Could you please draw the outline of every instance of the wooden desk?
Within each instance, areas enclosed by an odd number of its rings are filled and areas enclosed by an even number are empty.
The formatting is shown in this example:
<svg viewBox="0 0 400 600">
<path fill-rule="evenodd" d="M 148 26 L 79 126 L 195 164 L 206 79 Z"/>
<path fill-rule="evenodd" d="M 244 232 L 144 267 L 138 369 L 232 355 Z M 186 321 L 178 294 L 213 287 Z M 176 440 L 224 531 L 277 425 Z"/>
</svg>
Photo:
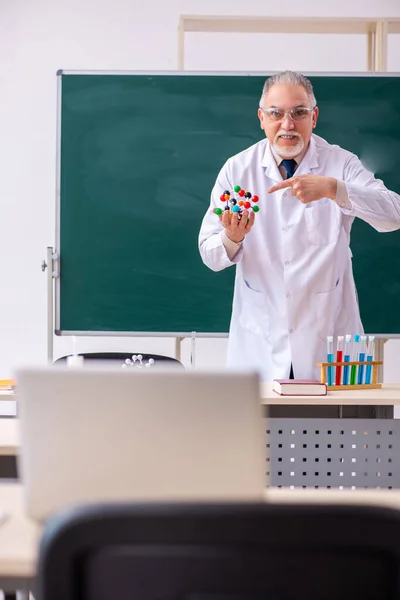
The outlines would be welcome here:
<svg viewBox="0 0 400 600">
<path fill-rule="evenodd" d="M 367 490 L 361 489 L 352 491 L 348 490 L 306 489 L 293 490 L 273 488 L 269 488 L 265 493 L 266 502 L 290 504 L 296 503 L 325 504 L 349 504 L 379 506 L 384 506 L 400 510 L 400 490 Z"/>
<path fill-rule="evenodd" d="M 393 406 L 400 404 L 400 384 L 384 384 L 381 389 L 359 390 L 329 391 L 326 396 L 280 396 L 272 391 L 272 383 L 261 384 L 261 395 L 265 416 L 280 418 L 377 418 L 393 419 Z"/>
<path fill-rule="evenodd" d="M 294 486 L 345 487 L 400 487 L 400 466 L 396 439 L 400 434 L 400 420 L 389 420 L 386 415 L 366 415 L 360 412 L 360 408 L 389 407 L 400 404 L 400 384 L 387 384 L 377 390 L 334 391 L 323 397 L 307 396 L 282 397 L 273 392 L 271 384 L 263 384 L 261 390 L 261 402 L 269 418 L 265 425 L 269 436 L 268 457 L 268 469 L 270 485 Z M 0 465 L 3 478 L 17 478 L 15 458 L 18 454 L 20 443 L 18 418 L 0 418 Z M 317 460 L 321 469 L 311 469 L 311 462 Z M 354 409 L 353 413 L 341 414 L 341 408 Z M 370 437 L 364 439 L 360 432 L 363 427 Z M 385 423 L 380 425 L 381 421 L 372 421 L 377 417 L 385 418 Z M 353 429 L 357 430 L 358 439 L 353 439 Z M 301 469 L 301 462 L 307 463 L 308 469 Z M 302 431 L 307 434 L 307 438 L 298 438 Z M 379 462 L 382 469 L 374 469 L 373 465 Z M 345 436 L 338 440 L 338 429 Z M 351 417 L 356 418 L 358 423 L 353 426 Z M 374 438 L 374 429 L 378 432 L 379 440 Z M 367 468 L 361 470 L 361 465 L 365 460 Z M 362 452 L 363 445 L 370 450 Z M 357 466 L 357 470 L 352 467 L 353 461 Z M 289 437 L 296 433 L 297 439 Z M 370 452 L 372 448 L 376 448 L 375 453 Z"/>
<path fill-rule="evenodd" d="M 15 400 L 16 398 L 16 393 L 11 391 L 5 390 L 0 390 L 0 401 Z"/>
<path fill-rule="evenodd" d="M 339 405 L 343 406 L 347 405 L 354 406 L 372 406 L 376 405 L 389 406 L 400 405 L 400 384 L 383 384 L 382 389 L 363 390 L 331 391 L 325 396 L 280 396 L 273 391 L 271 383 L 261 384 L 262 405 L 306 405 L 335 406 Z"/>
<path fill-rule="evenodd" d="M 42 527 L 24 515 L 22 497 L 22 484 L 0 484 L 0 507 L 9 514 L 8 519 L 0 525 L 0 588 L 8 591 L 32 589 L 32 585 L 36 571 L 38 552 L 38 548 Z M 348 491 L 326 490 L 281 490 L 270 489 L 265 494 L 265 501 L 273 503 L 305 503 L 316 504 L 323 503 L 362 504 L 391 507 L 400 510 L 400 491 L 390 491 L 382 490 L 372 491 L 366 490 Z"/>
<path fill-rule="evenodd" d="M 400 405 L 400 384 L 383 384 L 382 388 L 377 390 L 331 391 L 325 397 L 305 396 L 291 396 L 283 397 L 273 392 L 271 383 L 262 383 L 261 388 L 262 404 L 279 405 L 283 403 L 289 404 L 304 405 L 311 405 L 315 404 L 326 405 L 375 405 L 379 404 L 388 405 Z M 17 396 L 14 392 L 4 391 L 0 391 L 0 401 L 4 401 L 17 400 Z"/>
<path fill-rule="evenodd" d="M 400 384 L 386 384 L 379 390 L 361 390 L 337 392 L 329 392 L 327 396 L 318 397 L 312 396 L 280 396 L 272 391 L 272 384 L 262 384 L 261 389 L 261 402 L 263 406 L 310 406 L 314 407 L 323 406 L 387 406 L 400 405 Z M 12 456 L 18 454 L 18 450 L 20 445 L 19 430 L 19 422 L 17 418 L 0 418 L 0 456 Z"/>
</svg>

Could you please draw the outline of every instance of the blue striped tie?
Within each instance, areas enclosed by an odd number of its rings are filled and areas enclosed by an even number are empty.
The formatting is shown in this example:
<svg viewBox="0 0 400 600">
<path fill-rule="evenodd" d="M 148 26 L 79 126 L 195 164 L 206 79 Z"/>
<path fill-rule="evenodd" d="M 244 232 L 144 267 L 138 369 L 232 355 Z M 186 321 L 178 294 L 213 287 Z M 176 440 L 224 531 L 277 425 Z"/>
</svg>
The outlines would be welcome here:
<svg viewBox="0 0 400 600">
<path fill-rule="evenodd" d="M 295 171 L 296 165 L 296 161 L 293 159 L 288 159 L 286 160 L 282 160 L 282 163 L 281 163 L 284 167 L 287 173 L 287 175 L 286 179 L 293 177 Z"/>
</svg>

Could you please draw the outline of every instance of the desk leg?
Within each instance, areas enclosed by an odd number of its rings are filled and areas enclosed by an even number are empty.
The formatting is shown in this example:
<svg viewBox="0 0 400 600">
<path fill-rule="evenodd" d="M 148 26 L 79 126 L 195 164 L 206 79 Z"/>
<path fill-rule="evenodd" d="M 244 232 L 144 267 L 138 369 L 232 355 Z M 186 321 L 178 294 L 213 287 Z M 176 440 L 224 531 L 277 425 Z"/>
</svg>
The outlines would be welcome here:
<svg viewBox="0 0 400 600">
<path fill-rule="evenodd" d="M 385 360 L 384 359 L 384 345 L 387 340 L 382 338 L 378 338 L 376 339 L 375 340 L 375 355 L 374 360 L 381 361 Z M 377 380 L 379 384 L 383 382 L 383 365 L 379 365 L 378 368 L 378 376 Z"/>
</svg>

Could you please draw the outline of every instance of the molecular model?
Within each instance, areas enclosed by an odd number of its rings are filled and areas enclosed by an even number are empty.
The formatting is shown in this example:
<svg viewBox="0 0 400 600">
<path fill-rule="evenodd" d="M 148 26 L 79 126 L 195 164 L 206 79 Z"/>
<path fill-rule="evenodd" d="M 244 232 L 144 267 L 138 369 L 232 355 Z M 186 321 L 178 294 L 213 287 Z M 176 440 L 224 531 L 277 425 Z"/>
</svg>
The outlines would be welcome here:
<svg viewBox="0 0 400 600">
<path fill-rule="evenodd" d="M 132 359 L 126 359 L 122 365 L 122 368 L 129 368 L 133 367 L 140 368 L 146 367 L 147 368 L 151 367 L 154 363 L 155 362 L 153 358 L 150 358 L 146 364 L 143 363 L 143 357 L 140 353 L 139 355 L 132 355 Z"/>
<path fill-rule="evenodd" d="M 256 195 L 254 195 L 249 191 L 242 189 L 238 184 L 234 188 L 234 194 L 232 196 L 230 191 L 226 190 L 224 192 L 220 197 L 221 202 L 225 203 L 224 210 L 229 210 L 231 215 L 237 212 L 240 219 L 244 209 L 248 210 L 251 209 L 255 212 L 259 212 L 259 206 L 256 204 L 260 198 Z M 223 209 L 219 208 L 214 210 L 217 215 L 223 214 Z M 237 196 L 235 199 L 235 193 Z"/>
</svg>

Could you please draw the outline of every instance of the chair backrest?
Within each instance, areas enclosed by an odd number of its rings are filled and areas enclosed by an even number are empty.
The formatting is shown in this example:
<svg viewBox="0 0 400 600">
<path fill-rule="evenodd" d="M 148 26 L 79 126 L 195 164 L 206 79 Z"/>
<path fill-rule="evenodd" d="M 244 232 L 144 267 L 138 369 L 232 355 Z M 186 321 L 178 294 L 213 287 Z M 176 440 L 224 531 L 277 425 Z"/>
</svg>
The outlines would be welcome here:
<svg viewBox="0 0 400 600">
<path fill-rule="evenodd" d="M 399 598 L 400 548 L 400 513 L 393 509 L 364 506 L 268 504 L 246 504 L 102 505 L 82 507 L 55 517 L 47 524 L 40 544 L 36 600 L 113 600 L 117 598 L 139 598 L 143 600 L 266 600 L 304 599 L 309 600 L 384 600 Z"/>
<path fill-rule="evenodd" d="M 177 359 L 172 357 L 150 353 L 136 353 L 138 354 L 127 352 L 85 352 L 78 355 L 83 357 L 85 361 L 93 362 L 94 361 L 110 361 L 118 363 L 121 365 L 127 360 L 132 360 L 132 356 L 140 356 L 142 357 L 141 361 L 145 364 L 152 358 L 154 361 L 154 366 L 157 366 L 160 362 L 164 366 L 172 366 L 184 369 L 184 365 Z M 68 356 L 72 356 L 70 355 L 60 357 L 54 361 L 54 364 L 61 364 L 67 361 Z"/>
</svg>

